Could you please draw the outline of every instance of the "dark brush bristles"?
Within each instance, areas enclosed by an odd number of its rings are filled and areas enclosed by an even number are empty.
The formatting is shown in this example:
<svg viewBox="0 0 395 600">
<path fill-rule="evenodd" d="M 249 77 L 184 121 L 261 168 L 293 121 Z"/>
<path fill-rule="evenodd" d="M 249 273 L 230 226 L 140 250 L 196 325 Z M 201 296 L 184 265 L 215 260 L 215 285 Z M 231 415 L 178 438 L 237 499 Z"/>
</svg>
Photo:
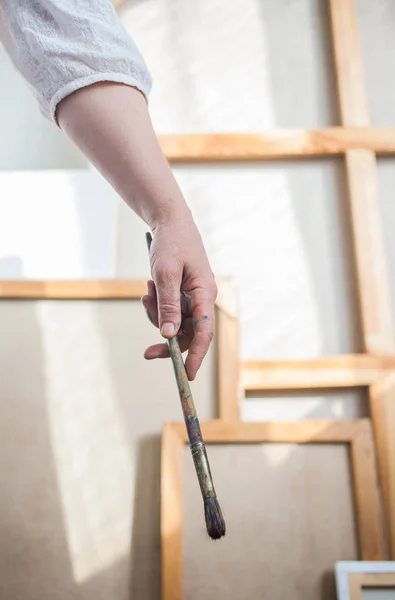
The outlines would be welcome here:
<svg viewBox="0 0 395 600">
<path fill-rule="evenodd" d="M 204 506 L 206 526 L 207 532 L 211 539 L 215 540 L 219 539 L 225 535 L 226 531 L 226 526 L 218 500 L 215 498 L 208 498 L 204 500 Z"/>
</svg>

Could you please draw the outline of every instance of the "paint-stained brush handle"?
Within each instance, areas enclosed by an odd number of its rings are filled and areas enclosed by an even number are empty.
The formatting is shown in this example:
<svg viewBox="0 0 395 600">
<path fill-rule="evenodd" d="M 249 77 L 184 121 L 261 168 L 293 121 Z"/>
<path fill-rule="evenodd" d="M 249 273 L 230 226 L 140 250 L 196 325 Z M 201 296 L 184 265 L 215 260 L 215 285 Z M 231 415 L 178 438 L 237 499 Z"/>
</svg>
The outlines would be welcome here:
<svg viewBox="0 0 395 600">
<path fill-rule="evenodd" d="M 172 362 L 175 374 L 185 422 L 191 453 L 193 458 L 201 492 L 204 499 L 215 498 L 216 496 L 208 459 L 205 445 L 203 439 L 187 375 L 177 337 L 176 336 L 167 341 Z"/>
</svg>

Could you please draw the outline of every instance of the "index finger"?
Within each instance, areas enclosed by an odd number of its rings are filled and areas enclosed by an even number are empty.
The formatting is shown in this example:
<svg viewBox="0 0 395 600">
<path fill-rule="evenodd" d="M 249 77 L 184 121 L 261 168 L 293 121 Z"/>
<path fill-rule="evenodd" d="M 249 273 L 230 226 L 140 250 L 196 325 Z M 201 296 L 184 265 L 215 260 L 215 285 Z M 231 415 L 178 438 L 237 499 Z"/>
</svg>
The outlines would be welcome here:
<svg viewBox="0 0 395 600">
<path fill-rule="evenodd" d="M 207 293 L 200 294 L 198 299 L 194 298 L 193 292 L 191 295 L 191 301 L 193 313 L 193 320 L 194 334 L 185 363 L 189 381 L 194 380 L 197 372 L 201 365 L 208 351 L 211 342 L 214 336 L 214 325 L 215 321 L 214 308 L 214 302 Z"/>
</svg>

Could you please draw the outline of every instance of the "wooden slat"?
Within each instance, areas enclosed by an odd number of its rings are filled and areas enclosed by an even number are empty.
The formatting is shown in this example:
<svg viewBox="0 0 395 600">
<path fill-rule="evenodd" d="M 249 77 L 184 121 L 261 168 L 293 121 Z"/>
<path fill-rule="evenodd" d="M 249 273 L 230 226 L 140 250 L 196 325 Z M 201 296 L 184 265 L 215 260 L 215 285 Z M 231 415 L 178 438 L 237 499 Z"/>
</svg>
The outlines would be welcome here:
<svg viewBox="0 0 395 600">
<path fill-rule="evenodd" d="M 175 428 L 170 425 L 166 425 L 163 432 L 162 441 L 161 474 L 161 529 L 162 551 L 162 600 L 182 600 L 183 595 L 182 590 L 182 481 L 183 439 Z"/>
<path fill-rule="evenodd" d="M 371 561 L 384 560 L 386 556 L 381 519 L 380 499 L 375 464 L 375 453 L 370 422 L 365 419 L 364 428 L 354 438 L 351 444 L 351 450 L 354 484 L 354 490 L 356 502 L 358 528 L 362 560 Z"/>
<path fill-rule="evenodd" d="M 342 124 L 347 127 L 369 127 L 369 114 L 363 65 L 360 54 L 358 27 L 354 0 L 330 0 L 331 19 L 336 73 L 339 96 L 340 111 Z"/>
<path fill-rule="evenodd" d="M 366 352 L 380 355 L 389 354 L 395 354 L 395 347 L 390 292 L 378 193 L 376 159 L 372 152 L 360 150 L 346 153 L 346 163 L 354 242 L 357 269 L 359 296 L 364 337 L 364 345 Z"/>
<path fill-rule="evenodd" d="M 371 387 L 370 400 L 371 413 L 374 426 L 376 444 L 378 455 L 379 468 L 381 476 L 383 499 L 387 520 L 390 554 L 393 561 L 395 554 L 395 442 L 395 372 L 388 376 L 389 377 Z"/>
<path fill-rule="evenodd" d="M 370 353 L 378 355 L 394 355 L 395 346 L 386 260 L 378 194 L 376 159 L 372 151 L 360 149 L 346 151 L 346 163 L 358 280 L 359 293 L 365 350 Z M 357 21 L 354 0 L 330 0 L 335 60 L 339 92 L 340 109 L 342 124 L 348 127 L 369 127 L 368 105 L 359 46 Z M 386 499 L 385 503 L 387 528 L 390 535 L 391 559 L 395 558 L 395 534 L 392 524 L 395 519 L 395 495 L 391 493 L 391 473 L 388 469 L 393 462 L 389 459 L 390 449 L 381 439 L 382 432 L 387 426 L 395 432 L 395 413 L 389 409 L 390 403 L 384 398 L 380 398 L 380 387 L 369 395 L 379 462 L 381 482 Z"/>
<path fill-rule="evenodd" d="M 85 279 L 82 280 L 0 280 L 0 298 L 17 299 L 85 299 L 116 298 L 139 299 L 146 293 L 146 280 L 120 280 L 116 279 L 100 280 Z M 233 295 L 233 284 L 231 280 L 219 279 L 217 282 L 219 291 L 216 305 L 230 314 L 234 314 L 235 301 Z"/>
<path fill-rule="evenodd" d="M 366 573 L 360 574 L 361 583 L 362 587 L 373 588 L 386 588 L 391 587 L 395 588 L 395 573 L 386 573 Z"/>
<path fill-rule="evenodd" d="M 395 358 L 381 358 L 370 355 L 355 354 L 308 360 L 282 361 L 255 361 L 243 362 L 241 368 L 241 387 L 247 391 L 293 390 L 302 389 L 333 388 L 368 386 L 378 381 L 392 369 L 395 369 Z"/>
<path fill-rule="evenodd" d="M 159 141 L 163 152 L 170 162 L 204 162 L 208 161 L 219 162 L 266 160 L 273 159 L 320 156 L 333 156 L 340 155 L 351 149 L 369 149 L 380 154 L 395 154 L 395 128 L 345 127 L 331 127 L 320 130 L 282 130 L 257 134 L 253 133 L 225 134 L 176 134 L 159 136 Z"/>
<path fill-rule="evenodd" d="M 379 201 L 375 156 L 372 151 L 359 149 L 346 151 L 346 165 L 358 277 L 360 301 L 364 334 L 365 350 L 373 354 L 395 354 L 395 348 L 389 288 Z M 342 124 L 348 127 L 369 127 L 369 118 L 362 62 L 360 55 L 357 23 L 354 0 L 330 0 L 333 36 L 340 109 Z"/>
<path fill-rule="evenodd" d="M 218 414 L 219 418 L 229 421 L 238 421 L 240 417 L 240 375 L 239 352 L 239 330 L 237 310 L 237 296 L 234 284 L 230 281 L 224 282 L 219 285 L 219 291 L 217 301 L 217 311 L 216 315 L 217 329 L 218 393 Z"/>
<path fill-rule="evenodd" d="M 146 286 L 146 282 L 142 280 L 92 280 L 60 281 L 11 281 L 0 281 L 0 298 L 18 299 L 115 299 L 119 298 L 132 299 L 139 299 L 145 294 Z"/>
<path fill-rule="evenodd" d="M 339 421 L 327 420 L 313 420 L 286 422 L 226 422 L 219 420 L 206 421 L 201 423 L 203 438 L 206 443 L 311 443 L 349 443 L 360 432 L 364 431 L 369 421 L 365 419 L 348 421 L 344 420 Z M 171 424 L 186 444 L 188 441 L 184 424 L 180 422 Z"/>
<path fill-rule="evenodd" d="M 362 590 L 360 577 L 360 573 L 350 573 L 348 576 L 348 592 L 349 600 L 362 600 Z"/>
</svg>

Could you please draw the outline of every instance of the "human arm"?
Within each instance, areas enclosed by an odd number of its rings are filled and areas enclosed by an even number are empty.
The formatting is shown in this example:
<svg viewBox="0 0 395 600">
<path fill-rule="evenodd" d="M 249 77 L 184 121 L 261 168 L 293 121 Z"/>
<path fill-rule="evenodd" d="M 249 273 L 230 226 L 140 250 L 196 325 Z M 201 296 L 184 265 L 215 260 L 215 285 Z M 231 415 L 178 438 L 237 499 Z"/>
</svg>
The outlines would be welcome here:
<svg viewBox="0 0 395 600">
<path fill-rule="evenodd" d="M 181 328 L 187 332 L 180 338 L 182 350 L 189 348 L 186 365 L 189 378 L 193 380 L 207 351 L 213 335 L 214 325 L 214 304 L 216 296 L 216 285 L 199 232 L 179 187 L 161 150 L 151 122 L 144 96 L 131 87 L 110 83 L 102 83 L 79 90 L 59 103 L 57 114 L 59 125 L 111 184 L 132 209 L 145 221 L 154 234 L 151 250 L 151 270 L 156 289 L 159 312 L 152 283 L 148 285 L 148 293 L 143 299 L 144 306 L 148 309 L 155 325 L 159 326 L 164 337 L 171 337 Z M 160 344 L 147 349 L 145 356 L 150 359 L 168 356 L 167 344 Z M 180 307 L 180 291 L 186 292 L 190 299 L 190 314 L 182 318 Z"/>
</svg>

